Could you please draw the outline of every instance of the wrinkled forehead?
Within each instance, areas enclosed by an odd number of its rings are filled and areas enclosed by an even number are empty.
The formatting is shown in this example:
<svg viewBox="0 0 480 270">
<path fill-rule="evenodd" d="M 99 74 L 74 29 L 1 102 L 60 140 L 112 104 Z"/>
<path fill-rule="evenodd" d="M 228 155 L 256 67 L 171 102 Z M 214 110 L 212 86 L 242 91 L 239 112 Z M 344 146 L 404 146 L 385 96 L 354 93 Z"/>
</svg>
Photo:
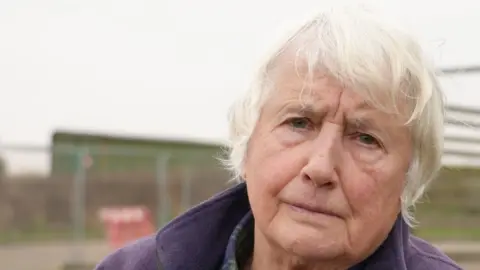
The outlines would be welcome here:
<svg viewBox="0 0 480 270">
<path fill-rule="evenodd" d="M 328 116 L 337 119 L 339 124 L 352 124 L 369 123 L 369 126 L 377 126 L 381 125 L 396 126 L 403 126 L 406 120 L 398 115 L 384 112 L 371 105 L 368 101 L 355 92 L 342 86 L 338 81 L 327 75 L 319 75 L 308 81 L 300 74 L 293 72 L 286 69 L 282 72 L 280 68 L 276 81 L 277 85 L 264 104 L 264 112 L 266 117 L 282 117 L 286 115 L 300 115 L 317 120 Z"/>
<path fill-rule="evenodd" d="M 297 40 L 293 40 L 268 62 L 264 74 L 272 95 L 272 91 L 285 91 L 285 89 L 298 94 L 298 99 L 306 104 L 311 103 L 324 91 L 346 91 L 349 95 L 353 106 L 368 107 L 389 114 L 394 115 L 407 122 L 414 106 L 414 99 L 409 92 L 407 83 L 400 83 L 392 82 L 392 75 L 383 70 L 389 70 L 380 63 L 374 64 L 370 67 L 354 62 L 349 67 L 344 59 L 329 59 L 308 46 L 308 40 L 300 38 Z M 324 87 L 318 87 L 319 83 L 323 83 Z"/>
</svg>

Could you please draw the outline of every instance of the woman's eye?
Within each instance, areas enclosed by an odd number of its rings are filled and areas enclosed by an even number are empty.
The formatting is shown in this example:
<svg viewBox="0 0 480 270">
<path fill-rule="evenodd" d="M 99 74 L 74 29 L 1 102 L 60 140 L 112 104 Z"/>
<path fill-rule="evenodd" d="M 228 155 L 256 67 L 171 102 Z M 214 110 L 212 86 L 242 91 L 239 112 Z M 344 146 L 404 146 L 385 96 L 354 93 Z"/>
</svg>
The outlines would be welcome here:
<svg viewBox="0 0 480 270">
<path fill-rule="evenodd" d="M 309 127 L 310 122 L 305 118 L 294 118 L 289 121 L 292 128 L 299 129 L 305 129 Z"/>
<path fill-rule="evenodd" d="M 360 134 L 358 134 L 357 139 L 363 144 L 367 145 L 371 145 L 375 146 L 376 144 L 378 147 L 379 143 L 373 136 L 372 136 L 368 134 L 362 133 Z"/>
</svg>

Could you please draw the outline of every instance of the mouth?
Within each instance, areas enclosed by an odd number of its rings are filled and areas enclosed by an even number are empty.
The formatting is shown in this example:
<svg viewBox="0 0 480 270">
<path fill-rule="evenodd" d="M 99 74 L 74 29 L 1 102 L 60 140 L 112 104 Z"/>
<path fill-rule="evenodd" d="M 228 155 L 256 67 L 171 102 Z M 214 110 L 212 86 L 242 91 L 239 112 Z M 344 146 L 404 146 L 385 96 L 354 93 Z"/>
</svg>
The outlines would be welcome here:
<svg viewBox="0 0 480 270">
<path fill-rule="evenodd" d="M 292 203 L 286 202 L 287 205 L 293 210 L 297 212 L 301 212 L 313 214 L 317 214 L 329 216 L 333 217 L 342 218 L 338 214 L 322 207 L 319 207 L 303 203 Z"/>
</svg>

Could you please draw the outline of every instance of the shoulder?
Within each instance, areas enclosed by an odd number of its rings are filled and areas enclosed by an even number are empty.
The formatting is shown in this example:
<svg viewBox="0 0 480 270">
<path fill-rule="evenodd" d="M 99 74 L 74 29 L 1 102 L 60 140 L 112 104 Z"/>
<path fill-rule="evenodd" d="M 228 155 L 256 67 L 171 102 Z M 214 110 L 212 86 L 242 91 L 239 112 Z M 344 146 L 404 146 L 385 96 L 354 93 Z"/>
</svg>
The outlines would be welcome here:
<svg viewBox="0 0 480 270">
<path fill-rule="evenodd" d="M 410 251 L 408 262 L 408 269 L 429 270 L 460 270 L 463 269 L 450 258 L 445 254 L 437 248 L 422 239 L 412 236 L 409 241 Z"/>
<path fill-rule="evenodd" d="M 101 262 L 96 266 L 95 270 L 158 270 L 156 254 L 156 244 L 155 235 L 140 239 L 126 246 L 115 251 L 109 255 Z"/>
</svg>

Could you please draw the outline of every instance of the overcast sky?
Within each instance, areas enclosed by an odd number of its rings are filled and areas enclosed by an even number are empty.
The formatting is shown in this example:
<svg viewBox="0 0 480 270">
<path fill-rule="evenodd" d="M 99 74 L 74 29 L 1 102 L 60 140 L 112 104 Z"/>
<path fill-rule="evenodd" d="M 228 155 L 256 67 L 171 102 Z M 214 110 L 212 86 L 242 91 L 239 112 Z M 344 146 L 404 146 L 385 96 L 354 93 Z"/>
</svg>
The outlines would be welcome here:
<svg viewBox="0 0 480 270">
<path fill-rule="evenodd" d="M 254 62 L 273 38 L 291 21 L 318 8 L 321 1 L 315 0 L 278 1 L 270 0 L 227 1 L 223 0 L 84 0 L 72 1 L 50 0 L 0 1 L 0 90 L 2 95 L 0 109 L 0 144 L 14 143 L 48 145 L 52 131 L 58 128 L 73 130 L 88 130 L 104 133 L 119 133 L 152 137 L 177 136 L 189 136 L 214 139 L 226 137 L 226 111 L 233 98 L 243 90 L 251 73 Z M 393 1 L 383 1 L 386 10 L 414 28 L 425 42 L 440 66 L 480 64 L 480 38 L 477 30 L 480 25 L 480 2 L 467 0 L 445 1 Z M 445 80 L 448 102 L 466 105 L 480 105 L 480 74 L 468 78 L 454 77 Z"/>
</svg>

